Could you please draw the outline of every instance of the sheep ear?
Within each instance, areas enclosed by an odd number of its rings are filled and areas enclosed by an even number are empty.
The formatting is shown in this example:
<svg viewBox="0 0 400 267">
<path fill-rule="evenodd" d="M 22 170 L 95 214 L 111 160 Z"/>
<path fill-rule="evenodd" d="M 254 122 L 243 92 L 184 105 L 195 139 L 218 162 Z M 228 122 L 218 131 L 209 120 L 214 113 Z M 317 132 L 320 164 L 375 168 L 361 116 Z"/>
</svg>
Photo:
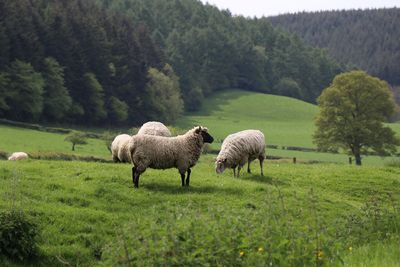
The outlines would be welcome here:
<svg viewBox="0 0 400 267">
<path fill-rule="evenodd" d="M 197 134 L 201 132 L 201 126 L 198 126 L 195 131 L 196 135 Z"/>
</svg>

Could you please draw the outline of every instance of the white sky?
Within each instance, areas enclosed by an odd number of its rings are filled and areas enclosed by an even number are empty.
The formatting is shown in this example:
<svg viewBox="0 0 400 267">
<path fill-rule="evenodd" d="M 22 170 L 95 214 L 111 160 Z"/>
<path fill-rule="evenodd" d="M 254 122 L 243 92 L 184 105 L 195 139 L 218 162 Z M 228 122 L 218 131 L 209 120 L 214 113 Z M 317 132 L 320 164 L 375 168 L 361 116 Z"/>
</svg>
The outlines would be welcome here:
<svg viewBox="0 0 400 267">
<path fill-rule="evenodd" d="M 200 0 L 204 3 L 208 2 L 210 4 L 216 6 L 220 9 L 229 9 L 233 15 L 240 15 L 252 17 L 257 16 L 256 17 L 277 15 L 285 13 L 291 13 L 303 11 L 339 10 L 346 9 L 358 9 L 392 7 L 400 7 L 400 0 L 297 0 L 299 1 L 293 0 Z"/>
</svg>

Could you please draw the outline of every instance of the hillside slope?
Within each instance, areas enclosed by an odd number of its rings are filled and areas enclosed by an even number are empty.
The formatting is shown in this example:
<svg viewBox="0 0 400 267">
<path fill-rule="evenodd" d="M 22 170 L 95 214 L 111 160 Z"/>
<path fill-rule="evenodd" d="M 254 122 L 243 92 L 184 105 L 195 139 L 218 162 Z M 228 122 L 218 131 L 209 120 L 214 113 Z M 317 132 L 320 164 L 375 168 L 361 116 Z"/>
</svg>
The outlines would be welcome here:
<svg viewBox="0 0 400 267">
<path fill-rule="evenodd" d="M 358 67 L 395 85 L 400 85 L 400 66 L 398 63 L 400 59 L 400 46 L 398 41 L 400 38 L 400 8 L 391 8 L 389 9 L 355 10 L 343 11 L 304 12 L 295 14 L 287 14 L 268 18 L 274 26 L 278 26 L 297 34 L 309 44 L 315 46 L 322 48 L 326 48 L 331 56 L 342 63 Z"/>
<path fill-rule="evenodd" d="M 312 141 L 312 135 L 315 129 L 314 123 L 314 119 L 318 112 L 318 106 L 297 99 L 281 96 L 249 92 L 238 90 L 220 92 L 211 96 L 199 112 L 187 114 L 177 122 L 177 126 L 184 128 L 194 127 L 192 125 L 203 125 L 208 127 L 211 133 L 216 139 L 212 147 L 218 150 L 223 139 L 229 134 L 246 129 L 258 129 L 264 132 L 266 139 L 268 145 L 278 145 L 280 148 L 290 146 L 299 147 L 316 148 Z M 346 155 L 342 154 L 338 154 L 307 152 L 285 150 L 268 148 L 268 155 L 287 157 L 296 157 L 302 160 L 313 160 L 346 163 L 348 159 Z M 363 162 L 367 164 L 382 165 L 386 161 L 394 160 L 391 158 L 383 158 L 376 156 L 365 156 Z M 400 136 L 400 123 L 393 123 L 389 126 Z"/>
<path fill-rule="evenodd" d="M 262 130 L 266 135 L 267 143 L 271 144 L 297 146 L 313 147 L 311 136 L 314 129 L 313 120 L 318 110 L 317 106 L 293 98 L 257 93 L 253 93 L 237 90 L 232 91 L 226 91 L 213 95 L 211 99 L 205 103 L 203 108 L 198 112 L 190 114 L 177 121 L 177 125 L 185 128 L 191 125 L 195 125 L 199 124 L 209 127 L 211 133 L 219 140 L 223 139 L 227 135 L 233 132 L 252 128 Z"/>
</svg>

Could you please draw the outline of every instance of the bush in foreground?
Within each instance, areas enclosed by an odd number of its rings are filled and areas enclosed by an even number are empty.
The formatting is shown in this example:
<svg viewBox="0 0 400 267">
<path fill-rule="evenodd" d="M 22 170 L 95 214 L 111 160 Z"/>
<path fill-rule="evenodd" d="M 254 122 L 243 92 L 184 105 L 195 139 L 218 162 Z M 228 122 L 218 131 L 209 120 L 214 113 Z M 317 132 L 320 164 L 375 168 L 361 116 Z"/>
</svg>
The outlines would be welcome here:
<svg viewBox="0 0 400 267">
<path fill-rule="evenodd" d="M 22 261 L 34 257 L 37 253 L 37 247 L 36 238 L 38 233 L 37 226 L 21 211 L 10 210 L 12 211 L 4 211 L 0 212 L 0 255 L 4 255 L 14 260 L 18 260 Z"/>
</svg>

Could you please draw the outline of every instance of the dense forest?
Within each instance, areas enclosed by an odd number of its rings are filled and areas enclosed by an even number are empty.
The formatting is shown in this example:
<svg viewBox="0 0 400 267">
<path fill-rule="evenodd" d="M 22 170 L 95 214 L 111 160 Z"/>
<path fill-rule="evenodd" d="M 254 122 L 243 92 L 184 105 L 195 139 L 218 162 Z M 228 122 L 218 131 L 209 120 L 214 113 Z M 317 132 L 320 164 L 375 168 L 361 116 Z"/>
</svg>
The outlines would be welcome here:
<svg viewBox="0 0 400 267">
<path fill-rule="evenodd" d="M 184 110 L 195 111 L 214 91 L 235 88 L 292 96 L 312 102 L 342 68 L 322 50 L 310 47 L 294 35 L 273 27 L 267 19 L 251 19 L 233 16 L 226 10 L 221 11 L 214 7 L 195 0 L 99 0 L 7 0 L 0 2 L 0 117 L 23 121 L 96 125 L 114 125 L 123 124 L 137 125 L 147 120 L 159 120 L 171 124 Z"/>
<path fill-rule="evenodd" d="M 389 9 L 380 9 L 339 11 L 305 12 L 293 14 L 287 14 L 268 18 L 272 23 L 285 29 L 297 34 L 310 45 L 327 49 L 330 55 L 338 61 L 343 64 L 355 66 L 364 70 L 371 74 L 387 81 L 393 85 L 400 85 L 400 8 L 391 8 Z"/>
</svg>

